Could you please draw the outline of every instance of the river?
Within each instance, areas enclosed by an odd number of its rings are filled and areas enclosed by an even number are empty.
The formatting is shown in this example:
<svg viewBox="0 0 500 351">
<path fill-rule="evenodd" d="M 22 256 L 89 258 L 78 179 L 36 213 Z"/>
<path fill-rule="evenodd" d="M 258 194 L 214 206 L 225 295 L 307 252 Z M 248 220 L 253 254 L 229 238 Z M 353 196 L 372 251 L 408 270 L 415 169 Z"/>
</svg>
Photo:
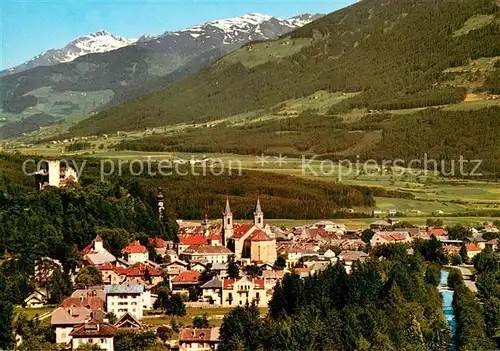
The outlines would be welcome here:
<svg viewBox="0 0 500 351">
<path fill-rule="evenodd" d="M 453 291 L 447 287 L 447 281 L 449 272 L 442 269 L 441 274 L 441 281 L 438 287 L 443 299 L 443 306 L 442 306 L 444 314 L 450 328 L 451 338 L 450 351 L 455 351 L 454 337 L 456 330 L 456 324 L 454 318 L 452 303 L 453 299 Z"/>
</svg>

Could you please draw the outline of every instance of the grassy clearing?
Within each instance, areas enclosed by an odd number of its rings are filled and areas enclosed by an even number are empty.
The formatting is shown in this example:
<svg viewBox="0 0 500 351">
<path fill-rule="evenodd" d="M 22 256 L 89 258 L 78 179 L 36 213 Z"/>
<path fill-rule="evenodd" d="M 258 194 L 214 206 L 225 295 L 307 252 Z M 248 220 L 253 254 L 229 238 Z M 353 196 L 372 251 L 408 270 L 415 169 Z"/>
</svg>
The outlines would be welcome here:
<svg viewBox="0 0 500 351">
<path fill-rule="evenodd" d="M 57 307 L 55 306 L 48 306 L 40 308 L 24 308 L 21 306 L 17 305 L 15 306 L 14 307 L 14 314 L 17 318 L 18 315 L 23 314 L 27 316 L 27 318 L 32 319 L 36 317 L 36 316 L 40 316 L 48 312 L 54 311 L 53 310 Z"/>
<path fill-rule="evenodd" d="M 223 318 L 226 314 L 232 310 L 232 308 L 194 308 L 188 307 L 186 315 L 182 317 L 162 315 L 158 317 L 153 315 L 149 316 L 145 316 L 142 322 L 147 325 L 159 326 L 162 325 L 171 325 L 172 321 L 174 321 L 178 324 L 181 324 L 185 326 L 189 326 L 192 325 L 193 318 L 199 315 L 207 314 L 207 317 L 211 326 L 221 326 Z M 267 314 L 269 308 L 259 308 L 262 315 Z"/>
<path fill-rule="evenodd" d="M 60 115 L 74 117 L 86 115 L 111 101 L 114 96 L 114 92 L 111 90 L 104 90 L 87 92 L 67 91 L 58 93 L 53 91 L 52 87 L 42 87 L 25 94 L 36 96 L 38 100 L 38 104 L 27 111 L 30 115 L 36 113 L 45 113 L 56 116 Z"/>
<path fill-rule="evenodd" d="M 297 39 L 284 38 L 280 40 L 251 44 L 224 57 L 220 62 L 229 64 L 240 63 L 249 69 L 265 63 L 277 61 L 282 58 L 290 56 L 301 51 L 303 47 L 311 44 L 312 40 L 307 38 Z"/>
<path fill-rule="evenodd" d="M 493 15 L 477 15 L 468 19 L 462 28 L 454 32 L 453 35 L 455 37 L 466 35 L 471 31 L 479 29 L 489 24 L 494 20 L 495 16 Z"/>
</svg>

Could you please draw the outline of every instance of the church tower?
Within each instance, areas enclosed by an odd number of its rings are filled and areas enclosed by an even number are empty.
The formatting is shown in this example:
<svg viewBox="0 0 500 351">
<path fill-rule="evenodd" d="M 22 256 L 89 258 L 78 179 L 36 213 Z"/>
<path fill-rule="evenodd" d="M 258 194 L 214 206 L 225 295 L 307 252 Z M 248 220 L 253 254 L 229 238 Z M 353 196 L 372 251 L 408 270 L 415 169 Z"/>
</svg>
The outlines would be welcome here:
<svg viewBox="0 0 500 351">
<path fill-rule="evenodd" d="M 228 241 L 233 235 L 233 215 L 230 208 L 229 201 L 230 200 L 226 199 L 226 203 L 225 210 L 223 214 L 223 242 L 224 246 L 227 246 Z"/>
<path fill-rule="evenodd" d="M 204 220 L 202 221 L 201 225 L 203 233 L 205 236 L 209 235 L 209 230 L 210 224 L 208 218 L 207 212 L 205 212 Z"/>
<path fill-rule="evenodd" d="M 254 213 L 254 225 L 259 228 L 262 229 L 264 226 L 264 214 L 262 211 L 260 203 L 260 199 L 258 198 L 255 212 Z"/>
<path fill-rule="evenodd" d="M 161 188 L 158 188 L 156 198 L 159 215 L 159 219 L 162 220 L 163 220 L 164 208 L 164 196 Z"/>
</svg>

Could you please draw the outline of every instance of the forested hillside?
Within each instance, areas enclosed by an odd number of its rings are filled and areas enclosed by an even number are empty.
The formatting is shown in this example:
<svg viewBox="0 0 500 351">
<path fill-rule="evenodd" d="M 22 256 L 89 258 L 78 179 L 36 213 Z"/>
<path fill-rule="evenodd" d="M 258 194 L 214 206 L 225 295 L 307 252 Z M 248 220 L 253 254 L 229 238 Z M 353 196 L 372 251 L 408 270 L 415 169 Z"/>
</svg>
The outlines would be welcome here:
<svg viewBox="0 0 500 351">
<path fill-rule="evenodd" d="M 403 248 L 399 255 L 383 260 L 374 259 L 364 264 L 355 263 L 352 274 L 348 275 L 342 264 L 338 264 L 310 277 L 302 279 L 297 275 L 288 275 L 275 288 L 271 302 L 269 315 L 261 319 L 257 307 L 239 307 L 228 314 L 225 318 L 221 330 L 220 351 L 247 350 L 302 350 L 306 351 L 325 350 L 416 350 L 449 350 L 449 331 L 441 310 L 441 298 L 436 286 L 429 284 L 424 280 L 425 270 L 421 256 L 407 257 Z"/>
<path fill-rule="evenodd" d="M 363 93 L 345 102 L 344 108 L 363 107 L 378 109 L 393 109 L 437 105 L 462 101 L 467 88 L 449 84 L 445 69 L 467 64 L 470 59 L 500 56 L 499 26 L 497 16 L 500 10 L 495 0 L 463 0 L 443 1 L 415 0 L 365 0 L 345 9 L 335 12 L 292 33 L 288 45 L 303 38 L 312 39 L 312 43 L 303 47 L 300 52 L 248 68 L 244 62 L 222 59 L 208 68 L 163 91 L 139 98 L 101 113 L 82 122 L 73 129 L 73 134 L 92 134 L 157 126 L 181 122 L 213 120 L 252 110 L 269 107 L 285 100 L 310 95 L 319 90 Z M 470 28 L 470 19 L 477 15 L 489 18 L 483 25 Z M 250 50 L 248 46 L 239 50 Z"/>
</svg>

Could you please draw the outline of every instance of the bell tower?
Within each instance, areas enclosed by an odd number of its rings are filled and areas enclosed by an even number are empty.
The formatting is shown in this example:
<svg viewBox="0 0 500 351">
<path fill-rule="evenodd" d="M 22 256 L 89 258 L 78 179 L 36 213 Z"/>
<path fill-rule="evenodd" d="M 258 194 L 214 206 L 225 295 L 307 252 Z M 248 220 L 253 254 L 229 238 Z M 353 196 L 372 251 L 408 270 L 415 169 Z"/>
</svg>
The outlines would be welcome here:
<svg viewBox="0 0 500 351">
<path fill-rule="evenodd" d="M 204 219 L 201 224 L 202 229 L 203 233 L 205 236 L 209 235 L 209 230 L 210 224 L 208 219 L 208 215 L 207 212 L 205 212 Z"/>
<path fill-rule="evenodd" d="M 162 220 L 163 220 L 164 207 L 164 196 L 161 188 L 158 188 L 156 198 L 159 215 L 159 219 Z"/>
<path fill-rule="evenodd" d="M 260 203 L 260 199 L 258 197 L 256 208 L 254 214 L 254 225 L 257 227 L 262 229 L 264 226 L 264 214 L 262 211 Z"/>
<path fill-rule="evenodd" d="M 223 242 L 224 246 L 227 246 L 227 243 L 230 238 L 232 238 L 233 234 L 233 215 L 230 208 L 229 201 L 230 200 L 226 199 L 226 203 L 225 210 L 223 214 Z"/>
</svg>

